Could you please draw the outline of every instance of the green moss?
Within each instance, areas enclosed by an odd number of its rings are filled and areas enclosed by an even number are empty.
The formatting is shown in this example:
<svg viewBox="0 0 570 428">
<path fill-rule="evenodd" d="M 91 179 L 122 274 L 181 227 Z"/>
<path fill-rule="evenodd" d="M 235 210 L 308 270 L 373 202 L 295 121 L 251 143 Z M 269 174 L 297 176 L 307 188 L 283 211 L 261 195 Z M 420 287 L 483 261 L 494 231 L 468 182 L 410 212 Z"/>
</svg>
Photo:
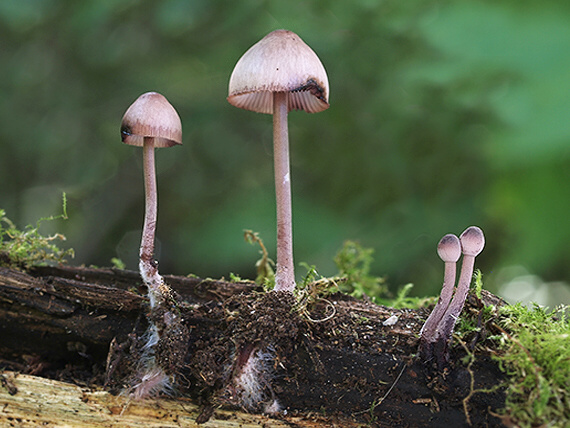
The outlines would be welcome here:
<svg viewBox="0 0 570 428">
<path fill-rule="evenodd" d="M 255 282 L 260 285 L 263 285 L 267 289 L 273 289 L 275 285 L 275 274 L 273 268 L 275 264 L 273 260 L 269 258 L 268 252 L 263 242 L 258 233 L 251 230 L 244 230 L 244 239 L 249 243 L 253 245 L 258 244 L 260 247 L 261 258 L 255 264 L 257 275 Z"/>
<path fill-rule="evenodd" d="M 120 258 L 114 257 L 111 259 L 112 266 L 117 269 L 123 270 L 126 268 L 126 264 Z"/>
<path fill-rule="evenodd" d="M 474 292 L 478 299 L 481 299 L 482 295 L 483 283 L 482 278 L 483 276 L 480 270 L 476 269 L 474 275 Z"/>
<path fill-rule="evenodd" d="M 400 288 L 394 298 L 380 298 L 375 301 L 377 303 L 397 309 L 402 309 L 406 308 L 411 309 L 417 309 L 428 306 L 436 302 L 437 298 L 433 297 L 414 297 L 409 295 L 414 286 L 413 284 L 409 283 Z"/>
<path fill-rule="evenodd" d="M 479 309 L 473 308 L 469 311 L 463 310 L 454 334 L 459 341 L 468 340 L 483 330 L 487 332 L 496 331 L 500 333 L 489 337 L 481 345 L 488 350 L 496 350 L 495 359 L 499 362 L 501 369 L 510 377 L 506 389 L 506 405 L 502 412 L 507 421 L 518 427 L 550 426 L 555 427 L 567 426 L 570 419 L 570 395 L 567 391 L 570 387 L 570 322 L 568 317 L 570 307 L 562 306 L 551 311 L 537 305 L 530 308 L 519 304 L 499 306 L 488 305 Z M 476 271 L 474 285 L 471 292 L 480 299 L 483 286 L 481 273 Z"/>
<path fill-rule="evenodd" d="M 65 241 L 65 236 L 61 234 L 57 233 L 51 236 L 45 236 L 39 233 L 40 224 L 46 221 L 53 221 L 59 219 L 67 219 L 66 204 L 66 196 L 64 192 L 63 197 L 63 213 L 57 216 L 51 216 L 38 220 L 35 226 L 30 225 L 26 226 L 23 230 L 19 230 L 7 216 L 4 210 L 0 209 L 0 265 L 7 267 L 28 269 L 33 266 L 49 264 L 50 263 L 65 263 L 65 257 L 74 257 L 74 249 L 62 250 L 55 243 L 55 241 Z"/>
<path fill-rule="evenodd" d="M 498 324 L 502 330 L 499 340 L 501 354 L 497 357 L 503 368 L 511 377 L 512 381 L 508 387 L 505 414 L 519 426 L 523 427 L 538 426 L 567 426 L 570 416 L 570 395 L 568 391 L 570 387 L 570 324 L 567 314 L 570 308 L 562 306 L 551 312 L 537 305 L 530 309 L 520 304 L 500 307 Z"/>
<path fill-rule="evenodd" d="M 361 299 L 364 295 L 374 298 L 385 294 L 387 290 L 384 279 L 370 275 L 370 267 L 373 260 L 374 249 L 362 247 L 358 242 L 347 240 L 335 256 L 334 261 L 339 271 L 338 276 L 346 278 L 340 286 L 341 291 Z"/>
</svg>

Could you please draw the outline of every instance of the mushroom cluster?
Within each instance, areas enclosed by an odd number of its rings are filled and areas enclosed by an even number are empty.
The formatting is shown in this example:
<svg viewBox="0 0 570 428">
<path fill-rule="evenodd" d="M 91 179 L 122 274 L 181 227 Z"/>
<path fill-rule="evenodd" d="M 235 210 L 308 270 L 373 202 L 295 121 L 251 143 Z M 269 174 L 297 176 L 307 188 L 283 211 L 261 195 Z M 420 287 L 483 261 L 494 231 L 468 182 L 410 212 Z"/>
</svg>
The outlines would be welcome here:
<svg viewBox="0 0 570 428">
<path fill-rule="evenodd" d="M 437 250 L 440 257 L 444 262 L 444 280 L 441 293 L 437 303 L 432 312 L 421 329 L 419 351 L 420 358 L 424 361 L 432 361 L 434 357 L 439 368 L 449 361 L 448 347 L 457 320 L 464 306 L 473 274 L 475 257 L 483 250 L 485 242 L 484 235 L 481 229 L 476 226 L 470 226 L 458 237 L 452 234 L 445 235 L 439 242 Z M 457 287 L 455 289 L 456 269 L 456 264 L 463 253 L 463 259 L 461 271 Z"/>
<path fill-rule="evenodd" d="M 288 126 L 288 113 L 293 110 L 303 110 L 309 113 L 321 112 L 329 107 L 329 86 L 325 69 L 316 54 L 293 31 L 277 30 L 270 33 L 249 49 L 238 61 L 230 77 L 228 102 L 238 108 L 273 115 L 274 162 L 277 214 L 277 261 L 274 291 L 288 294 L 267 294 L 278 299 L 295 299 L 291 294 L 296 288 L 293 258 L 292 216 Z M 178 113 L 165 97 L 155 92 L 148 92 L 137 98 L 124 114 L 121 125 L 122 141 L 127 144 L 142 147 L 145 197 L 145 215 L 140 250 L 139 271 L 147 290 L 150 304 L 149 325 L 142 348 L 142 356 L 129 390 L 130 396 L 137 399 L 169 391 L 176 386 L 178 369 L 186 358 L 190 334 L 180 310 L 180 298 L 166 283 L 158 271 L 158 262 L 153 258 L 157 217 L 157 187 L 154 160 L 155 148 L 170 147 L 182 144 L 182 128 Z M 443 288 L 438 302 L 421 330 L 419 353 L 424 362 L 435 360 L 440 367 L 448 361 L 448 347 L 457 319 L 463 308 L 473 274 L 474 260 L 484 247 L 484 236 L 480 228 L 473 226 L 465 230 L 459 238 L 452 234 L 444 236 L 438 244 L 438 254 L 445 264 Z M 270 386 L 275 360 L 270 338 L 260 338 L 256 342 L 239 344 L 227 384 L 230 398 L 236 400 L 241 407 L 254 411 L 261 409 L 267 413 L 279 412 L 280 406 Z M 463 263 L 457 287 L 455 287 L 456 264 L 463 253 Z"/>
</svg>

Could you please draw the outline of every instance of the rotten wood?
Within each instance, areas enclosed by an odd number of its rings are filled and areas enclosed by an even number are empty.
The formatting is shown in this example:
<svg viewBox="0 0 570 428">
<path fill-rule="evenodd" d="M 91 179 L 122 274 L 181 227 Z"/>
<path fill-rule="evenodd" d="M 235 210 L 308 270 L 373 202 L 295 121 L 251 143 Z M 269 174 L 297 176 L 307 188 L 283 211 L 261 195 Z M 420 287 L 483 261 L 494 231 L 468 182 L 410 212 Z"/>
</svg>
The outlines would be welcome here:
<svg viewBox="0 0 570 428">
<path fill-rule="evenodd" d="M 9 369 L 0 388 L 0 425 L 20 419 L 20 426 L 56 425 L 54 421 L 76 423 L 81 414 L 93 426 L 139 426 L 195 426 L 198 416 L 208 410 L 214 412 L 205 426 L 350 426 L 364 423 L 377 426 L 502 426 L 499 418 L 493 416 L 505 401 L 500 384 L 505 378 L 488 354 L 478 352 L 473 361 L 461 363 L 466 345 L 454 347 L 453 356 L 458 363 L 443 373 L 435 373 L 415 358 L 420 327 L 428 315 L 427 311 L 397 310 L 338 295 L 316 300 L 298 315 L 290 333 L 296 343 L 281 348 L 272 389 L 282 405 L 281 412 L 270 419 L 237 411 L 223 395 L 225 377 L 207 371 L 209 360 L 197 358 L 222 344 L 227 348 L 216 357 L 228 356 L 230 347 L 267 340 L 267 333 L 256 324 L 259 318 L 267 319 L 273 311 L 261 304 L 243 309 L 235 303 L 242 296 L 254 301 L 263 291 L 252 282 L 235 283 L 191 277 L 165 276 L 165 280 L 180 294 L 189 307 L 188 323 L 192 335 L 185 374 L 191 387 L 176 398 L 163 398 L 132 403 L 125 407 L 125 397 L 104 391 L 105 371 L 110 344 L 129 341 L 135 331 L 145 331 L 147 306 L 138 272 L 113 269 L 79 268 L 66 266 L 36 268 L 28 273 L 0 267 L 0 367 Z M 77 404 L 76 411 L 57 409 L 58 403 L 67 401 Z M 227 311 L 241 320 L 220 320 L 220 315 Z M 487 303 L 500 304 L 500 300 L 486 293 Z M 478 310 L 475 303 L 467 303 L 467 310 Z M 24 414 L 40 414 L 34 419 L 25 419 Z"/>
<path fill-rule="evenodd" d="M 170 428 L 256 428 L 263 427 L 284 428 L 294 426 L 301 428 L 316 428 L 326 426 L 333 426 L 350 428 L 359 426 L 348 420 L 337 420 L 333 422 L 321 416 L 305 417 L 282 417 L 278 419 L 265 416 L 221 409 L 216 409 L 208 422 L 201 424 L 195 423 L 200 411 L 200 407 L 186 399 L 171 399 L 149 400 L 133 402 L 122 396 L 114 396 L 105 391 L 88 388 L 40 377 L 20 374 L 13 372 L 6 372 L 1 375 L 5 387 L 0 389 L 0 426 L 15 426 L 19 428 L 54 427 L 67 426 L 91 428 Z"/>
</svg>

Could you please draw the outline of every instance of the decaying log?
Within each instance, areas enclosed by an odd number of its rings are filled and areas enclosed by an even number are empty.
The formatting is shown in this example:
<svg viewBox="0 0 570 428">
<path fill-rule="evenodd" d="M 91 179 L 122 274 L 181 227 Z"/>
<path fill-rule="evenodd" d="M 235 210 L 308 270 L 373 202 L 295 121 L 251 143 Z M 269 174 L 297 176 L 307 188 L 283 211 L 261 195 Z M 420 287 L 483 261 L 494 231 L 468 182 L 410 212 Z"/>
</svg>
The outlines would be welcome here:
<svg viewBox="0 0 570 428">
<path fill-rule="evenodd" d="M 135 324 L 144 314 L 144 297 L 136 291 L 143 285 L 137 272 L 114 269 L 104 269 L 61 267 L 39 267 L 28 273 L 0 267 L 0 356 L 12 352 L 50 356 L 49 360 L 67 359 L 72 354 L 77 354 L 73 344 L 85 349 L 85 354 L 100 356 L 106 356 L 112 339 L 116 337 L 123 339 L 132 332 Z M 253 283 L 230 283 L 222 281 L 170 276 L 164 278 L 182 295 L 190 301 L 198 303 L 224 299 L 232 295 L 258 289 Z"/>
<path fill-rule="evenodd" d="M 106 371 L 110 346 L 136 340 L 146 328 L 147 306 L 138 273 L 124 270 L 63 267 L 43 267 L 26 272 L 0 267 L 0 368 L 6 368 L 0 387 L 0 425 L 15 426 L 79 426 L 86 421 L 93 426 L 195 426 L 197 419 L 204 421 L 204 426 L 357 426 L 364 423 L 375 426 L 501 426 L 501 420 L 492 415 L 504 405 L 504 392 L 499 386 L 505 377 L 488 354 L 477 350 L 473 358 L 463 359 L 470 344 L 454 346 L 452 355 L 456 364 L 439 373 L 416 359 L 419 331 L 428 311 L 397 310 L 350 298 L 341 294 L 309 298 L 305 305 L 285 314 L 289 321 L 281 326 L 264 291 L 251 282 L 234 283 L 190 277 L 165 276 L 166 280 L 185 300 L 185 317 L 191 335 L 185 367 L 180 371 L 186 383 L 175 398 L 160 398 L 128 403 L 128 395 L 117 395 L 125 381 L 120 372 L 109 382 Z M 240 412 L 230 397 L 232 371 L 236 366 L 237 354 L 248 346 L 271 350 L 273 368 L 268 387 L 280 405 L 279 413 L 271 417 Z M 478 311 L 476 303 L 468 303 L 466 310 Z"/>
<path fill-rule="evenodd" d="M 195 423 L 200 411 L 200 407 L 186 399 L 165 399 L 130 402 L 125 397 L 112 395 L 107 392 L 35 376 L 25 375 L 12 372 L 4 372 L 0 380 L 4 384 L 0 388 L 0 426 L 24 428 L 50 427 L 123 428 L 195 428 L 199 427 L 234 428 L 254 428 L 265 427 L 284 428 L 294 426 L 299 428 L 338 427 L 350 428 L 360 426 L 346 419 L 331 419 L 316 415 L 309 417 L 294 416 L 290 417 L 282 416 L 278 419 L 242 412 L 219 409 L 215 410 L 209 421 L 203 424 Z"/>
</svg>

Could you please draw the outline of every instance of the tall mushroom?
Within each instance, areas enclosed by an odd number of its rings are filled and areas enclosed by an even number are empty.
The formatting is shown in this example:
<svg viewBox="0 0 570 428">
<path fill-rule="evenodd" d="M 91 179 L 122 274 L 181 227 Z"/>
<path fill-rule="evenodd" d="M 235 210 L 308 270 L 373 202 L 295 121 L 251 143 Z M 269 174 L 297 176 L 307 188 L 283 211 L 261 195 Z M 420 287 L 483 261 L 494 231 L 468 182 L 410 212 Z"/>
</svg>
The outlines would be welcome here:
<svg viewBox="0 0 570 428">
<path fill-rule="evenodd" d="M 230 77 L 228 102 L 236 107 L 260 113 L 273 114 L 274 160 L 277 212 L 277 259 L 275 291 L 293 291 L 295 287 L 295 280 L 293 259 L 291 194 L 287 116 L 290 110 L 304 110 L 310 113 L 320 112 L 328 108 L 329 85 L 325 69 L 316 54 L 293 32 L 285 30 L 277 30 L 270 33 L 249 49 L 238 61 Z"/>
<path fill-rule="evenodd" d="M 174 108 L 163 95 L 155 92 L 149 92 L 143 94 L 128 108 L 123 117 L 121 125 L 121 136 L 124 143 L 131 145 L 143 147 L 143 161 L 145 196 L 145 216 L 140 249 L 140 256 L 139 269 L 144 282 L 148 286 L 151 308 L 155 305 L 157 297 L 161 294 L 160 287 L 163 282 L 162 278 L 158 273 L 157 263 L 154 259 L 154 245 L 157 215 L 157 191 L 154 154 L 155 148 L 171 147 L 182 143 L 182 128 L 179 116 Z"/>
</svg>

